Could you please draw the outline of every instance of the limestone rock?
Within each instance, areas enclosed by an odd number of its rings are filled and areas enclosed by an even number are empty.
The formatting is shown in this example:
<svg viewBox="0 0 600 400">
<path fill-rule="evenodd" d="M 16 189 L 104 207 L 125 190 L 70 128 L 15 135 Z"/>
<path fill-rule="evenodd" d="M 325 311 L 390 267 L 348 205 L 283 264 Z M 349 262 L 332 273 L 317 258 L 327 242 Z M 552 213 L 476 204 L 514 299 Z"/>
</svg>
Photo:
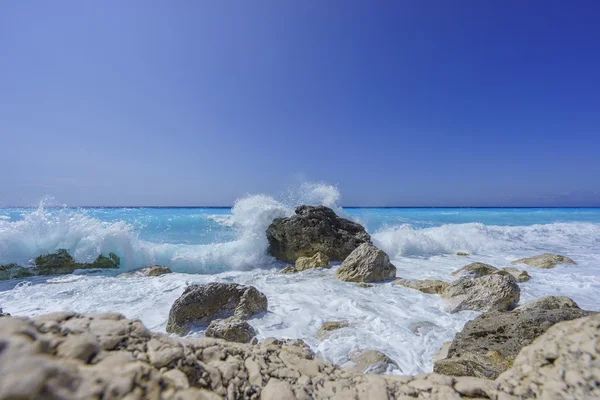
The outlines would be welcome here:
<svg viewBox="0 0 600 400">
<path fill-rule="evenodd" d="M 459 275 L 463 275 L 468 276 L 472 278 L 476 278 L 492 274 L 498 272 L 498 269 L 488 264 L 478 262 L 474 262 L 463 267 L 457 270 L 452 273 L 453 276 Z"/>
<path fill-rule="evenodd" d="M 250 341 L 256 334 L 254 328 L 247 322 L 233 317 L 225 319 L 213 320 L 208 327 L 205 333 L 206 337 L 218 338 L 233 342 L 245 343 Z"/>
<path fill-rule="evenodd" d="M 464 277 L 450 284 L 442 294 L 449 304 L 449 312 L 456 312 L 464 310 L 484 311 L 483 312 L 508 310 L 516 306 L 520 298 L 520 289 L 514 277 L 494 274 L 472 279 Z"/>
<path fill-rule="evenodd" d="M 572 308 L 573 309 L 580 309 L 576 302 L 570 298 L 565 296 L 545 296 L 547 297 L 540 298 L 524 304 L 516 308 L 515 311 L 545 310 L 564 309 Z"/>
<path fill-rule="evenodd" d="M 545 254 L 535 256 L 527 258 L 519 259 L 512 262 L 513 265 L 521 264 L 525 264 L 532 267 L 546 269 L 554 268 L 558 264 L 576 264 L 572 259 L 561 255 L 545 253 Z"/>
<path fill-rule="evenodd" d="M 356 371 L 371 374 L 382 374 L 386 372 L 389 367 L 395 368 L 399 368 L 396 362 L 383 353 L 376 350 L 363 350 L 354 352 L 349 355 L 350 360 L 353 364 L 351 368 Z"/>
<path fill-rule="evenodd" d="M 304 205 L 296 208 L 294 217 L 275 219 L 266 232 L 269 245 L 269 253 L 277 259 L 294 264 L 299 257 L 311 257 L 319 251 L 333 261 L 342 261 L 355 249 L 361 244 L 370 242 L 370 236 L 361 225 L 346 219 L 337 216 L 332 209 L 322 206 L 310 206 Z"/>
<path fill-rule="evenodd" d="M 193 323 L 207 323 L 215 319 L 227 318 L 231 316 L 244 320 L 248 319 L 255 314 L 267 311 L 268 303 L 266 296 L 254 287 L 235 284 L 219 283 L 211 283 L 204 285 L 189 285 L 184 292 L 175 302 L 171 308 L 166 329 L 169 333 L 186 334 L 189 330 L 189 325 Z"/>
<path fill-rule="evenodd" d="M 295 266 L 288 266 L 281 271 L 281 273 L 294 273 L 302 271 L 309 269 L 320 268 L 331 268 L 331 262 L 327 256 L 321 252 L 317 252 L 316 254 L 311 257 L 299 257 L 296 261 Z"/>
<path fill-rule="evenodd" d="M 403 286 L 423 292 L 429 294 L 440 294 L 448 287 L 449 283 L 438 280 L 410 280 L 398 279 L 393 282 L 395 285 L 399 285 Z"/>
<path fill-rule="evenodd" d="M 166 274 L 172 273 L 170 268 L 158 265 L 147 267 L 132 271 L 133 272 L 119 274 L 117 277 L 120 278 L 145 277 L 155 277 L 160 276 Z"/>
<path fill-rule="evenodd" d="M 38 256 L 35 260 L 35 266 L 31 272 L 35 275 L 53 275 L 70 274 L 79 269 L 111 269 L 118 268 L 120 264 L 120 259 L 115 253 L 109 253 L 108 257 L 103 255 L 99 255 L 96 260 L 91 263 L 80 263 L 76 262 L 66 249 L 60 249 L 55 253 Z"/>
<path fill-rule="evenodd" d="M 474 320 L 467 323 L 462 331 L 456 335 L 448 351 L 448 357 L 442 360 L 437 361 L 434 367 L 435 372 L 448 375 L 463 376 L 471 376 L 494 379 L 501 373 L 509 368 L 521 349 L 531 343 L 551 326 L 560 321 L 571 320 L 590 315 L 592 312 L 582 310 L 578 308 L 547 309 L 539 308 L 530 308 L 522 311 L 515 310 L 510 312 L 504 312 L 496 311 L 482 314 Z"/>
<path fill-rule="evenodd" d="M 507 274 L 512 275 L 517 281 L 518 282 L 525 282 L 530 280 L 531 278 L 528 272 L 524 270 L 520 270 L 516 268 L 512 267 L 505 267 L 496 273 L 505 275 Z"/>
<path fill-rule="evenodd" d="M 370 243 L 364 243 L 359 246 L 345 259 L 336 272 L 335 277 L 343 281 L 354 282 L 375 282 L 382 281 L 396 277 L 396 267 L 391 263 L 387 254 Z"/>
<path fill-rule="evenodd" d="M 316 334 L 318 338 L 323 339 L 327 337 L 332 331 L 347 327 L 350 325 L 347 321 L 328 321 L 330 322 L 325 322 L 321 327 Z"/>
</svg>

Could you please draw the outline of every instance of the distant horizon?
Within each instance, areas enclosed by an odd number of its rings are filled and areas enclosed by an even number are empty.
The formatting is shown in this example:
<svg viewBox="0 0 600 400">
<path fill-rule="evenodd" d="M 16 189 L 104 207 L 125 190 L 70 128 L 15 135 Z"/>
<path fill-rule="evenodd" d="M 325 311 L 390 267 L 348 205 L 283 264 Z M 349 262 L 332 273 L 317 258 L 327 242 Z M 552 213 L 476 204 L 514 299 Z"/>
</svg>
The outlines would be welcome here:
<svg viewBox="0 0 600 400">
<path fill-rule="evenodd" d="M 558 208 L 569 209 L 600 209 L 600 205 L 590 206 L 500 206 L 361 206 L 351 205 L 353 206 L 340 205 L 343 209 L 355 208 L 408 209 L 554 209 Z M 212 205 L 188 206 L 166 205 L 156 206 L 158 205 L 150 205 L 146 206 L 142 205 L 101 206 L 96 205 L 92 206 L 88 205 L 80 205 L 76 206 L 44 206 L 45 209 L 78 209 L 83 208 L 98 209 L 102 208 L 109 209 L 129 208 L 168 209 L 200 209 L 204 208 L 211 209 L 229 209 L 234 207 L 234 205 Z M 40 206 L 0 206 L 0 209 L 9 209 L 13 208 L 28 209 L 36 209 Z"/>
</svg>

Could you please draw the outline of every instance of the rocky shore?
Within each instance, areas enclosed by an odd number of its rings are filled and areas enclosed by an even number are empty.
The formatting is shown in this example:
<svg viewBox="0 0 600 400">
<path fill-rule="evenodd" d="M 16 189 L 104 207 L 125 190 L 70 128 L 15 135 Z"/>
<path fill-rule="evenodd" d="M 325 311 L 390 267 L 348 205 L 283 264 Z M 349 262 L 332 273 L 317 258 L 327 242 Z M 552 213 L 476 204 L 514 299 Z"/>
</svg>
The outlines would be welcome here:
<svg viewBox="0 0 600 400">
<path fill-rule="evenodd" d="M 269 338 L 260 343 L 248 319 L 261 317 L 269 308 L 268 298 L 255 287 L 229 283 L 190 284 L 171 307 L 166 330 L 173 335 L 185 335 L 194 330 L 204 330 L 205 338 L 181 338 L 150 332 L 139 322 L 115 313 L 87 315 L 70 312 L 48 314 L 29 319 L 0 313 L 0 399 L 367 399 L 426 398 L 437 399 L 470 398 L 502 400 L 528 398 L 560 399 L 581 398 L 600 398 L 600 315 L 594 312 L 583 310 L 570 298 L 552 295 L 522 305 L 520 284 L 536 277 L 515 267 L 498 268 L 479 262 L 470 263 L 452 273 L 454 280 L 409 280 L 396 277 L 398 271 L 385 252 L 375 246 L 362 225 L 337 216 L 331 209 L 321 206 L 300 206 L 293 217 L 274 220 L 266 231 L 270 255 L 289 264 L 280 273 L 293 274 L 316 268 L 332 268 L 332 261 L 341 262 L 334 276 L 345 284 L 370 287 L 375 284 L 390 283 L 442 298 L 451 313 L 469 310 L 480 312 L 479 316 L 465 325 L 452 341 L 445 344 L 436 358 L 433 374 L 406 376 L 380 375 L 398 368 L 398 364 L 386 355 L 371 348 L 348 354 L 348 363 L 336 366 L 320 360 L 302 340 Z M 0 279 L 12 279 L 38 275 L 68 274 L 80 269 L 118 268 L 120 261 L 116 254 L 101 255 L 92 263 L 77 263 L 65 249 L 36 258 L 28 268 L 13 264 L 0 266 Z M 563 263 L 576 264 L 570 258 L 553 253 L 516 260 L 512 264 L 547 269 Z M 123 279 L 144 277 L 148 279 L 172 272 L 166 266 L 152 266 L 118 276 Z M 320 341 L 339 329 L 352 329 L 347 320 L 325 322 L 317 334 Z"/>
</svg>

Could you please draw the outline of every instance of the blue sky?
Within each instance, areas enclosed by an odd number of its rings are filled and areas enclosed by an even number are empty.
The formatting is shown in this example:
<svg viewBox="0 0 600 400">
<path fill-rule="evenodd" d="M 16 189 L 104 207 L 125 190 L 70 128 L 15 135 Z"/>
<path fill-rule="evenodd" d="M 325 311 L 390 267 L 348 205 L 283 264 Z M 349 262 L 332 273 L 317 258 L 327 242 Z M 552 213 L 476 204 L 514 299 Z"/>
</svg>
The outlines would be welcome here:
<svg viewBox="0 0 600 400">
<path fill-rule="evenodd" d="M 44 194 L 68 205 L 227 205 L 247 193 L 278 193 L 303 181 L 323 181 L 339 186 L 344 205 L 600 205 L 600 3 L 592 1 L 316 1 L 99 1 L 1 2 L 0 15 L 0 205 L 35 205 Z"/>
</svg>

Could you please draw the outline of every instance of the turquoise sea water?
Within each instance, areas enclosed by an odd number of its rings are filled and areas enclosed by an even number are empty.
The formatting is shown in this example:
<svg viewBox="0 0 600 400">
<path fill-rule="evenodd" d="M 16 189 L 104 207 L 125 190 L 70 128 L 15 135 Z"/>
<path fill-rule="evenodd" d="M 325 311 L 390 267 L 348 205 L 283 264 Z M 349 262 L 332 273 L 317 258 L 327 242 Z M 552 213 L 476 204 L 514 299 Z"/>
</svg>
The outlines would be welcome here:
<svg viewBox="0 0 600 400">
<path fill-rule="evenodd" d="M 521 265 L 533 278 L 521 285 L 521 303 L 547 295 L 565 295 L 573 298 L 583 308 L 600 311 L 600 208 L 343 208 L 339 206 L 339 193 L 329 187 L 319 187 L 311 193 L 286 201 L 262 195 L 244 197 L 230 208 L 0 208 L 0 264 L 11 262 L 27 265 L 37 255 L 66 247 L 79 261 L 91 261 L 101 253 L 116 252 L 123 262 L 119 271 L 83 272 L 73 275 L 0 282 L 0 307 L 14 315 L 35 315 L 47 312 L 71 310 L 85 312 L 119 311 L 131 318 L 140 318 L 151 330 L 164 331 L 170 307 L 188 284 L 218 281 L 254 285 L 269 298 L 269 313 L 250 321 L 261 338 L 272 336 L 304 339 L 324 359 L 340 364 L 346 363 L 349 352 L 364 348 L 375 348 L 391 356 L 401 368 L 389 373 L 410 374 L 432 371 L 432 358 L 443 342 L 451 339 L 477 312 L 448 313 L 441 298 L 385 282 L 368 289 L 334 279 L 335 269 L 309 271 L 291 275 L 278 273 L 284 265 L 268 256 L 265 230 L 274 218 L 292 215 L 297 204 L 326 204 L 339 214 L 362 223 L 371 235 L 375 244 L 388 253 L 401 278 L 454 280 L 451 272 L 471 262 L 480 261 L 499 267 L 508 266 L 515 259 L 546 252 L 559 253 L 573 258 L 578 264 L 560 266 L 551 270 L 539 270 Z M 118 272 L 159 263 L 171 267 L 175 273 L 156 278 L 116 278 Z M 324 341 L 317 340 L 314 335 L 324 321 L 349 320 L 350 327 L 337 331 Z M 415 332 L 414 326 L 424 322 L 427 327 Z M 470 257 L 456 256 L 457 251 L 468 252 Z M 200 330 L 191 334 L 202 336 Z"/>
</svg>

